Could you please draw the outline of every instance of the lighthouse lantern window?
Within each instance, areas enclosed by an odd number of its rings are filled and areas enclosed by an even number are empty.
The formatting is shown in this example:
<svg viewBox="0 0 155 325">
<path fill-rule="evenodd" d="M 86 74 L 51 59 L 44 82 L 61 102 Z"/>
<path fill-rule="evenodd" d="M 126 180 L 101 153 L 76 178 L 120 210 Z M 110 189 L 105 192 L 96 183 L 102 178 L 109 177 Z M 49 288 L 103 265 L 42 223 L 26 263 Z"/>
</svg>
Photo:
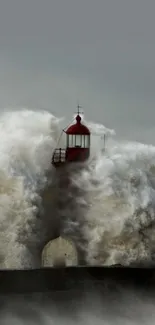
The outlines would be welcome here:
<svg viewBox="0 0 155 325">
<path fill-rule="evenodd" d="M 85 135 L 82 135 L 81 139 L 82 137 L 81 141 L 82 139 L 81 143 L 81 147 L 84 148 L 85 148 Z"/>
<path fill-rule="evenodd" d="M 72 147 L 73 145 L 73 135 L 67 135 L 67 145 L 68 147 Z"/>
<path fill-rule="evenodd" d="M 89 148 L 90 146 L 90 135 L 85 135 L 85 148 Z"/>
<path fill-rule="evenodd" d="M 75 147 L 81 147 L 81 135 L 76 135 L 75 138 Z"/>
<path fill-rule="evenodd" d="M 71 148 L 75 147 L 88 148 L 90 147 L 90 135 L 81 135 L 75 134 L 77 135 L 67 134 L 67 147 Z"/>
<path fill-rule="evenodd" d="M 72 147 L 75 147 L 76 141 L 76 135 L 72 135 L 73 138 Z"/>
</svg>

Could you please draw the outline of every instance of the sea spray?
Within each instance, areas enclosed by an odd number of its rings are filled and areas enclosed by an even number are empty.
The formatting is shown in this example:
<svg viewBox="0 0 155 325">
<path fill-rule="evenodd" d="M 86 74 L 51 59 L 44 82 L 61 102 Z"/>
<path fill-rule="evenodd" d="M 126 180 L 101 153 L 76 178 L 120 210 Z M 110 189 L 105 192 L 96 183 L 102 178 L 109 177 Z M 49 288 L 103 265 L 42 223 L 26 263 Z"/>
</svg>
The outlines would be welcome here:
<svg viewBox="0 0 155 325">
<path fill-rule="evenodd" d="M 154 261 L 154 250 L 155 244 L 154 240 L 155 202 L 155 147 L 134 142 L 119 142 L 115 139 L 108 141 L 105 152 L 103 149 L 103 143 L 101 137 L 105 131 L 108 136 L 114 135 L 114 131 L 85 121 L 92 131 L 91 156 L 87 163 L 76 173 L 70 172 L 71 188 L 67 189 L 64 185 L 61 189 L 56 185 L 60 184 L 59 173 L 51 166 L 51 159 L 53 151 L 58 144 L 58 139 L 63 128 L 62 119 L 58 119 L 48 112 L 27 110 L 4 112 L 0 117 L 0 268 L 20 268 L 35 267 L 39 265 L 43 247 L 49 240 L 59 236 L 65 236 L 74 241 L 77 248 L 83 247 L 87 264 L 111 264 L 115 263 L 130 264 L 137 261 L 150 263 Z M 60 208 L 60 192 L 63 197 L 64 211 Z M 65 140 L 64 135 L 61 144 L 65 148 Z M 71 195 L 71 206 L 66 202 Z"/>
</svg>

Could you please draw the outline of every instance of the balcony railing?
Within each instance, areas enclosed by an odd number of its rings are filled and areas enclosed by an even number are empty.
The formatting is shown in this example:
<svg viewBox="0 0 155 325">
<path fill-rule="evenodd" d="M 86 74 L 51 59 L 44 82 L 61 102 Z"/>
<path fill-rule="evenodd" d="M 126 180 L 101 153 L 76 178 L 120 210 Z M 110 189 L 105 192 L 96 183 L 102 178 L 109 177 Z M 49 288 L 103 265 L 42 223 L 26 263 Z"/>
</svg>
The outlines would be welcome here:
<svg viewBox="0 0 155 325">
<path fill-rule="evenodd" d="M 66 159 L 66 150 L 64 149 L 58 148 L 60 149 L 55 149 L 54 154 L 53 152 L 52 163 L 54 164 L 65 163 Z"/>
</svg>

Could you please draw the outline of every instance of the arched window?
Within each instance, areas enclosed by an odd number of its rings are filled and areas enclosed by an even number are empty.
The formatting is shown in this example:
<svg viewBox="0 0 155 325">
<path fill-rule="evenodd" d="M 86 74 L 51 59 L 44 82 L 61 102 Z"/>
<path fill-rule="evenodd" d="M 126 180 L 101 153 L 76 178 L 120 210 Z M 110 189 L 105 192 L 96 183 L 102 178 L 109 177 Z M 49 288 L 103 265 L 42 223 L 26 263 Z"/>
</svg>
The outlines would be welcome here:
<svg viewBox="0 0 155 325">
<path fill-rule="evenodd" d="M 78 261 L 76 249 L 74 243 L 70 240 L 64 239 L 66 238 L 59 237 L 59 238 L 52 240 L 51 241 L 47 243 L 42 252 L 42 267 L 50 267 L 58 265 L 70 266 L 72 265 L 73 266 L 78 264 Z"/>
</svg>

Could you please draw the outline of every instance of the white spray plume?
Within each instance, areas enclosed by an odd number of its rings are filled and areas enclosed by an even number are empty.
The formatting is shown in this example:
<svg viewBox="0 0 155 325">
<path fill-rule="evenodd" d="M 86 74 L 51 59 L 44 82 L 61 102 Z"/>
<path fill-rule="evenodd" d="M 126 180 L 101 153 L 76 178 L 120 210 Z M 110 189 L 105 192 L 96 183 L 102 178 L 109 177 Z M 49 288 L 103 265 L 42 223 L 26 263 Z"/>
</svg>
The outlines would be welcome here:
<svg viewBox="0 0 155 325">
<path fill-rule="evenodd" d="M 96 146 L 92 140 L 92 149 L 95 154 L 94 159 L 88 161 L 86 168 L 76 175 L 72 174 L 72 181 L 79 191 L 79 195 L 74 197 L 74 204 L 71 206 L 66 202 L 66 210 L 68 214 L 68 228 L 65 232 L 76 242 L 80 242 L 81 232 L 85 240 L 84 245 L 88 264 L 111 264 L 116 263 L 129 264 L 136 261 L 154 261 L 155 233 L 154 227 L 155 217 L 155 147 L 144 144 L 113 141 L 110 145 L 106 147 L 106 151 L 102 153 L 100 145 Z M 30 242 L 39 243 L 40 237 L 37 215 L 42 204 L 41 189 L 46 189 L 49 180 L 47 174 L 51 169 L 51 157 L 61 131 L 62 120 L 56 118 L 48 112 L 40 112 L 28 110 L 23 110 L 3 113 L 0 117 L 0 267 L 35 267 L 34 256 L 27 246 Z M 59 191 L 54 187 L 47 192 L 51 203 L 49 218 L 51 230 L 60 212 L 56 203 L 58 199 Z M 90 123 L 97 134 L 101 133 L 103 127 Z M 53 169 L 50 182 L 54 184 L 55 174 Z M 47 212 L 45 209 L 42 217 L 45 221 Z M 113 131 L 107 130 L 107 135 L 114 135 Z M 65 203 L 66 188 L 62 195 Z"/>
</svg>

